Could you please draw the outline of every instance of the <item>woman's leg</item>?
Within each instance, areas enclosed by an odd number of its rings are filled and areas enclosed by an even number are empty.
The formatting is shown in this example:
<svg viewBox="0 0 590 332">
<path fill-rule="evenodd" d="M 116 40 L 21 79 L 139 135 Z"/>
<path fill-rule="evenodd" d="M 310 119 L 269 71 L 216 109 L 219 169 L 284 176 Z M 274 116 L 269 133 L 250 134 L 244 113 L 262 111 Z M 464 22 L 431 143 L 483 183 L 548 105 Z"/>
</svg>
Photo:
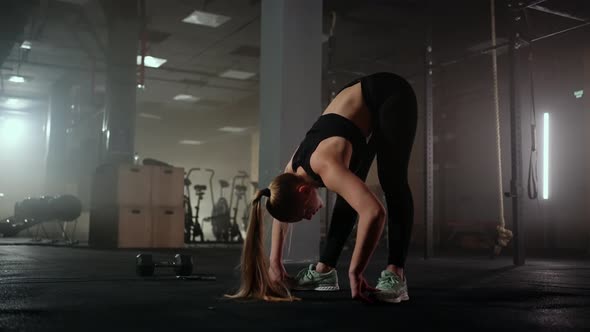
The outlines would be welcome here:
<svg viewBox="0 0 590 332">
<path fill-rule="evenodd" d="M 388 227 L 389 253 L 388 264 L 403 269 L 407 255 L 412 231 L 414 211 L 412 194 L 408 182 L 408 167 L 417 125 L 417 104 L 415 95 L 410 85 L 405 80 L 395 80 L 391 87 L 393 94 L 380 106 L 378 122 L 379 129 L 377 133 L 376 150 L 379 181 L 385 194 L 388 216 Z"/>
</svg>

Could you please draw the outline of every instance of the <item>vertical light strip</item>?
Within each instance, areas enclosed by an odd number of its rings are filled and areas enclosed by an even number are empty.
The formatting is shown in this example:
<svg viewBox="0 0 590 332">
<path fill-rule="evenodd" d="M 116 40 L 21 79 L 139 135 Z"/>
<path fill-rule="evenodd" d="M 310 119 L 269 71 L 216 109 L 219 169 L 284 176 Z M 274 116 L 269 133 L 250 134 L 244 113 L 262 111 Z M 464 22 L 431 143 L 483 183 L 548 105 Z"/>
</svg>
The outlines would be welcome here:
<svg viewBox="0 0 590 332">
<path fill-rule="evenodd" d="M 549 137 L 549 113 L 544 113 L 543 120 L 543 199 L 547 200 L 549 196 Z"/>
</svg>

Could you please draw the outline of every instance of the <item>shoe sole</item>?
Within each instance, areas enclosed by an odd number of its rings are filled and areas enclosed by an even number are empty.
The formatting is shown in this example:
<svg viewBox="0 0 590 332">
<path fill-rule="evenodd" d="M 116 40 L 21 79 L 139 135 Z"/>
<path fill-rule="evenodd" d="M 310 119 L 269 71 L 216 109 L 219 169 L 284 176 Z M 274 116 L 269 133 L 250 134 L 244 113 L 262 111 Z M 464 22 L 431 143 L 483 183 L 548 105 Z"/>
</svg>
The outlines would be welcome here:
<svg viewBox="0 0 590 332">
<path fill-rule="evenodd" d="M 376 293 L 375 295 L 378 300 L 383 302 L 392 303 L 399 303 L 403 301 L 408 301 L 409 299 L 409 297 L 407 293 L 404 293 L 399 296 L 394 298 L 386 296 L 388 295 L 386 294 L 382 294 Z"/>
<path fill-rule="evenodd" d="M 334 286 L 319 286 L 311 288 L 301 287 L 297 287 L 293 288 L 293 290 L 302 291 L 338 291 L 340 290 L 338 285 Z"/>
</svg>

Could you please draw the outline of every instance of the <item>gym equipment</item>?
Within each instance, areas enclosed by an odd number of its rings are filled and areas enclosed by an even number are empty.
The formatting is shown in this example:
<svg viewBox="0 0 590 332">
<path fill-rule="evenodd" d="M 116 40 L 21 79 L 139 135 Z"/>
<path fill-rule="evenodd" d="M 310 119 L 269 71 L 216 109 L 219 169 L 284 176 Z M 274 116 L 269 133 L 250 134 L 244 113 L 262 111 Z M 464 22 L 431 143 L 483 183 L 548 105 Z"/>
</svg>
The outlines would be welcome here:
<svg viewBox="0 0 590 332">
<path fill-rule="evenodd" d="M 210 187 L 212 212 L 209 217 L 203 218 L 203 222 L 211 222 L 212 232 L 216 241 L 228 242 L 231 224 L 229 206 L 227 200 L 223 195 L 223 190 L 229 186 L 228 182 L 224 180 L 219 180 L 220 188 L 220 196 L 217 202 L 215 202 L 213 187 L 213 183 L 214 171 L 210 170 L 211 174 L 209 181 Z"/>
<path fill-rule="evenodd" d="M 239 171 L 237 175 L 233 177 L 229 197 L 229 201 L 224 195 L 224 189 L 231 186 L 226 180 L 219 180 L 220 190 L 220 195 L 216 203 L 215 201 L 212 181 L 214 174 L 214 170 L 207 170 L 211 172 L 210 181 L 210 187 L 213 210 L 211 216 L 203 218 L 203 222 L 211 222 L 212 230 L 215 240 L 221 242 L 243 242 L 243 238 L 240 226 L 237 221 L 237 217 L 240 205 L 242 199 L 248 200 L 247 188 L 244 184 L 249 177 L 247 173 L 243 171 Z M 204 190 L 207 187 L 203 186 Z"/>
<path fill-rule="evenodd" d="M 33 221 L 29 222 L 28 220 L 23 220 L 22 222 L 18 221 L 12 215 L 11 217 L 5 218 L 0 220 L 0 233 L 4 237 L 14 237 L 20 232 L 24 230 L 34 226 L 41 222 Z"/>
<path fill-rule="evenodd" d="M 230 235 L 231 239 L 238 237 L 237 242 L 243 242 L 243 239 L 240 228 L 237 222 L 237 217 L 239 204 L 240 200 L 244 197 L 247 190 L 247 187 L 243 185 L 236 185 L 235 187 L 236 205 L 235 207 L 232 207 L 233 212 L 233 216 L 231 217 L 232 223 L 231 231 Z"/>
<path fill-rule="evenodd" d="M 184 243 L 192 243 L 197 242 L 195 238 L 199 237 L 201 242 L 205 242 L 202 225 L 199 222 L 200 203 L 208 186 L 202 185 L 195 185 L 193 188 L 198 199 L 197 204 L 195 207 L 195 214 L 193 215 L 190 186 L 192 185 L 190 178 L 191 173 L 195 171 L 203 171 L 199 168 L 191 168 L 186 174 L 184 179 L 185 191 L 184 197 L 185 219 L 185 230 Z M 211 169 L 204 169 L 205 172 L 211 172 L 210 181 L 211 182 L 215 172 Z"/>
<path fill-rule="evenodd" d="M 176 278 L 180 280 L 197 281 L 216 281 L 216 276 L 212 275 L 193 275 L 189 276 L 176 276 Z"/>
<path fill-rule="evenodd" d="M 80 200 L 76 197 L 71 195 L 63 195 L 55 198 L 51 201 L 50 206 L 50 210 L 53 217 L 58 220 L 65 221 L 73 221 L 79 217 L 81 213 L 82 209 L 82 205 Z"/>
<path fill-rule="evenodd" d="M 224 180 L 219 180 L 220 188 L 220 196 L 217 202 L 214 204 L 212 216 L 209 218 L 212 224 L 213 233 L 217 241 L 229 242 L 231 224 L 230 215 L 230 210 L 229 205 L 227 199 L 223 195 L 223 190 L 229 187 L 229 183 Z"/>
<path fill-rule="evenodd" d="M 192 241 L 195 242 L 195 238 L 199 235 L 201 242 L 204 242 L 204 236 L 201 225 L 199 222 L 200 203 L 202 200 L 204 195 L 204 191 L 208 188 L 204 185 L 194 185 L 195 194 L 198 199 L 195 208 L 195 213 L 193 225 L 193 229 L 192 236 L 193 236 Z"/>
<path fill-rule="evenodd" d="M 219 180 L 220 186 L 220 196 L 218 200 L 214 205 L 212 216 L 202 219 L 205 221 L 211 221 L 214 235 L 217 241 L 226 242 L 243 242 L 243 237 L 237 219 L 240 200 L 244 198 L 246 194 L 246 187 L 244 184 L 244 180 L 248 178 L 248 174 L 243 171 L 239 171 L 237 175 L 233 177 L 230 192 L 229 203 L 223 195 L 223 189 L 230 187 L 229 183 L 224 180 Z M 236 204 L 234 208 L 234 194 L 236 197 Z M 241 180 L 241 184 L 236 183 L 237 179 Z"/>
<path fill-rule="evenodd" d="M 492 249 L 492 258 L 500 254 L 502 248 L 507 246 L 512 237 L 512 232 L 505 228 L 504 209 L 504 196 L 502 178 L 502 162 L 500 122 L 499 90 L 498 87 L 498 77 L 496 41 L 496 20 L 494 0 L 491 0 L 491 19 L 492 45 L 494 48 L 492 51 L 492 67 L 494 87 L 494 101 L 496 133 L 496 146 L 498 166 L 498 191 L 499 213 L 499 223 L 496 228 L 497 232 L 497 237 L 494 245 Z"/>
<path fill-rule="evenodd" d="M 192 273 L 194 264 L 193 263 L 193 259 L 191 255 L 176 254 L 173 261 L 168 261 L 154 262 L 152 254 L 138 254 L 136 257 L 136 272 L 138 275 L 143 277 L 148 276 L 153 276 L 156 268 L 173 268 L 176 275 L 179 276 L 190 276 Z"/>
<path fill-rule="evenodd" d="M 54 219 L 49 216 L 50 212 L 49 204 L 53 197 L 43 196 L 39 198 L 35 198 L 29 197 L 19 202 L 15 203 L 14 208 L 14 216 L 16 220 L 22 220 L 29 219 L 33 220 L 38 219 Z"/>
<path fill-rule="evenodd" d="M 203 221 L 211 222 L 212 230 L 214 236 L 217 241 L 224 242 L 229 242 L 230 238 L 232 223 L 231 225 L 230 208 L 227 200 L 223 194 L 223 190 L 229 187 L 229 183 L 223 179 L 219 180 L 220 190 L 220 196 L 216 203 L 214 200 L 214 194 L 212 188 L 212 180 L 213 176 L 211 176 L 210 180 L 212 203 L 213 208 L 211 216 L 203 219 Z"/>
<path fill-rule="evenodd" d="M 65 231 L 64 225 L 59 222 L 69 222 L 74 221 L 80 216 L 82 208 L 81 202 L 77 197 L 70 195 L 56 196 L 58 197 L 48 196 L 42 196 L 38 198 L 27 198 L 22 201 L 15 204 L 13 216 L 5 219 L 0 224 L 0 232 L 5 237 L 9 237 L 16 236 L 19 232 L 44 222 L 57 221 L 62 231 L 62 235 L 66 240 L 71 242 Z"/>
<path fill-rule="evenodd" d="M 237 242 L 243 242 L 243 239 L 240 228 L 237 222 L 237 217 L 239 206 L 240 200 L 245 199 L 247 190 L 247 188 L 244 184 L 245 179 L 249 178 L 248 174 L 243 171 L 238 171 L 238 175 L 234 176 L 232 180 L 232 190 L 230 194 L 230 208 L 233 212 L 231 218 L 230 241 L 237 237 Z M 236 197 L 236 203 L 235 207 L 233 206 L 234 196 Z M 242 182 L 239 184 L 235 184 L 238 179 Z"/>
</svg>

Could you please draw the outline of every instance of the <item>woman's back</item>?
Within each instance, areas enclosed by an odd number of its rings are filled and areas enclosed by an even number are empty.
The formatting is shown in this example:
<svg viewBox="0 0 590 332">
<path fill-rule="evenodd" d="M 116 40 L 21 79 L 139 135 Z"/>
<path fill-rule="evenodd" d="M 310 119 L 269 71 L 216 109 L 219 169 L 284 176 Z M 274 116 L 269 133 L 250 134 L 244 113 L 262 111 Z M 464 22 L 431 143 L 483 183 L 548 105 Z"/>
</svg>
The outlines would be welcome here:
<svg viewBox="0 0 590 332">
<path fill-rule="evenodd" d="M 362 97 L 361 83 L 357 83 L 342 90 L 329 105 L 310 131 L 289 162 L 286 168 L 287 172 L 296 173 L 305 177 L 321 186 L 323 185 L 316 172 L 319 168 L 320 163 L 337 162 L 354 168 L 359 165 L 351 165 L 351 161 L 358 164 L 358 158 L 352 158 L 364 153 L 366 137 L 370 134 L 371 117 Z M 340 128 L 329 128 L 336 125 Z M 339 117 L 330 116 L 332 114 L 338 115 Z M 325 133 L 318 133 L 318 131 L 325 131 Z M 330 132 L 334 133 L 333 137 Z"/>
</svg>

